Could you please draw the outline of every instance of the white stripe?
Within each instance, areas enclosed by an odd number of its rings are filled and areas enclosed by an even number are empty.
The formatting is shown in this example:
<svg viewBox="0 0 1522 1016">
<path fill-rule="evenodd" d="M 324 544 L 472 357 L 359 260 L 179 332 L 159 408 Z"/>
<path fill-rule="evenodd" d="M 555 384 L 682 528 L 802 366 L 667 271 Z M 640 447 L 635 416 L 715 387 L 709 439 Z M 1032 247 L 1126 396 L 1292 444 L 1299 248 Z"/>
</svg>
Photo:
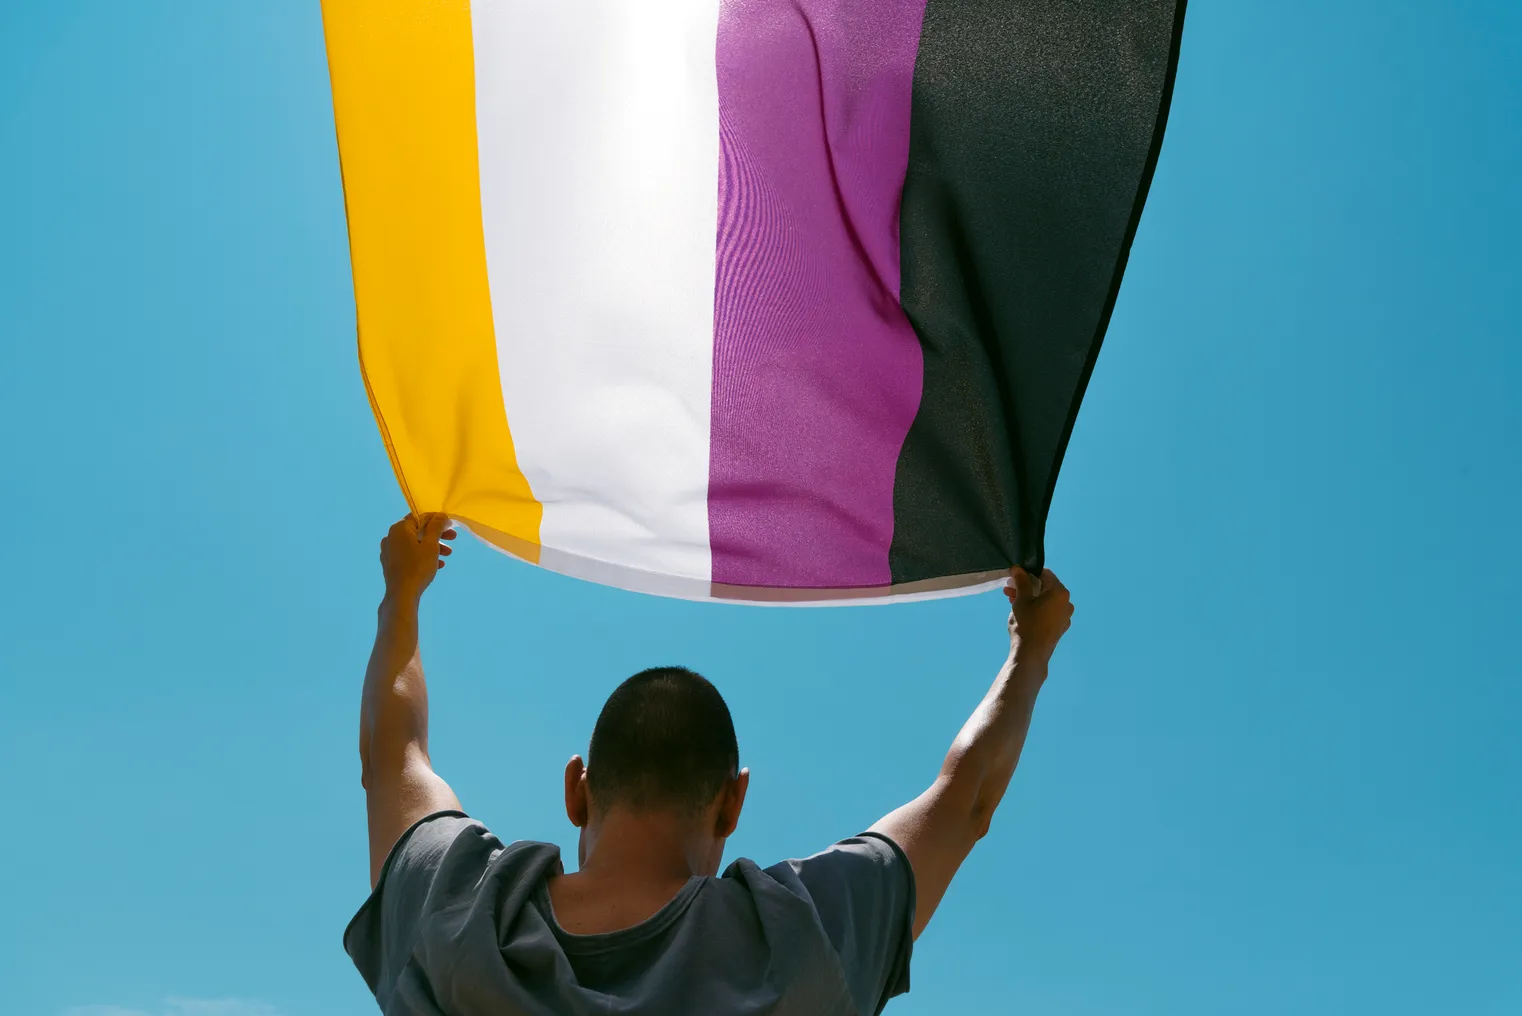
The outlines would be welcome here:
<svg viewBox="0 0 1522 1016">
<path fill-rule="evenodd" d="M 487 262 L 506 412 L 521 468 L 544 509 L 540 540 L 546 549 L 610 564 L 705 580 L 711 575 L 707 508 L 719 140 L 715 54 L 719 0 L 473 0 L 477 119 Z"/>
</svg>

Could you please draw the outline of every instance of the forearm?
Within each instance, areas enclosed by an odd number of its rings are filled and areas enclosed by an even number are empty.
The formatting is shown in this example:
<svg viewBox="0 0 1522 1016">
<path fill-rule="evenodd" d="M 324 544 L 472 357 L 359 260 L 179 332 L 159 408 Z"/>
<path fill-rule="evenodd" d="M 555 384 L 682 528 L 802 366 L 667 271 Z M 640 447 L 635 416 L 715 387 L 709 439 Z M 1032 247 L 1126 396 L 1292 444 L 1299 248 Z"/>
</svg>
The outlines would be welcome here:
<svg viewBox="0 0 1522 1016">
<path fill-rule="evenodd" d="M 427 689 L 420 657 L 418 605 L 415 597 L 388 595 L 379 608 L 376 638 L 366 671 L 361 708 L 360 749 L 365 786 L 369 787 L 372 768 L 377 761 L 401 764 L 403 755 L 410 746 L 417 745 L 426 756 L 428 717 Z"/>
<path fill-rule="evenodd" d="M 963 860 L 986 833 L 1018 763 L 1053 649 L 1069 625 L 1073 610 L 1066 589 L 1049 570 L 1042 575 L 1049 592 L 1037 597 L 1033 580 L 1023 570 L 1014 569 L 1006 594 L 1011 602 L 1009 628 L 1011 651 L 989 690 L 953 741 L 935 781 L 918 797 L 883 818 L 872 828 L 894 840 L 904 851 L 913 867 L 916 888 L 915 937 L 926 925 Z"/>
<path fill-rule="evenodd" d="M 986 834 L 993 813 L 1005 793 L 1024 746 L 1038 693 L 1045 678 L 1045 665 L 1021 661 L 1013 652 L 1003 666 L 985 697 L 963 726 L 945 757 L 940 775 L 941 782 L 957 789 L 955 796 L 966 809 L 976 838 Z"/>
</svg>

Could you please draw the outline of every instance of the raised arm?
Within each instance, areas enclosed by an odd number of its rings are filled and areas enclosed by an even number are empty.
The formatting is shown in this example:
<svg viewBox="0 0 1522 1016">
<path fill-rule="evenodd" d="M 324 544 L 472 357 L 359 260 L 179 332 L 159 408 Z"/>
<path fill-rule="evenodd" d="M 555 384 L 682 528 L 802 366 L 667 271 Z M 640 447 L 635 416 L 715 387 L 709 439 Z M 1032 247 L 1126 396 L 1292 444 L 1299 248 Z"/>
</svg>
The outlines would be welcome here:
<svg viewBox="0 0 1522 1016">
<path fill-rule="evenodd" d="M 1039 596 L 1029 575 L 1016 568 L 1006 593 L 1011 602 L 1009 656 L 985 697 L 962 728 L 945 757 L 939 776 L 925 792 L 876 823 L 872 829 L 891 838 L 906 852 L 914 871 L 917 892 L 914 937 L 924 929 L 963 860 L 988 830 L 994 812 L 1003 797 L 1022 750 L 1038 693 L 1047 675 L 1048 662 L 1057 643 L 1069 627 L 1073 611 L 1068 591 L 1051 571 L 1045 571 Z"/>
<path fill-rule="evenodd" d="M 412 824 L 435 811 L 458 809 L 460 804 L 449 786 L 433 772 L 428 752 L 428 700 L 419 647 L 419 601 L 451 549 L 439 541 L 455 538 L 445 515 L 426 515 L 420 520 L 409 516 L 394 524 L 380 545 L 386 592 L 379 610 L 377 635 L 366 672 L 361 708 L 360 755 L 367 802 L 371 886 L 376 884 L 391 847 Z"/>
</svg>

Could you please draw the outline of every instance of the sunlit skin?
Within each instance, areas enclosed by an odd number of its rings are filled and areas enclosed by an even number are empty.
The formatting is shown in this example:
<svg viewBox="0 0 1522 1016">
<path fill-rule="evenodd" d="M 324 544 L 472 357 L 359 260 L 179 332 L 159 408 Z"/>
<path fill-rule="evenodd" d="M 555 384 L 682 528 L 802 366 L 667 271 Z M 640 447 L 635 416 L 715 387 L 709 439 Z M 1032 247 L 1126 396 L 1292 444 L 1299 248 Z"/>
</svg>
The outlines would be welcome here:
<svg viewBox="0 0 1522 1016">
<path fill-rule="evenodd" d="M 903 848 L 914 869 L 917 892 L 914 933 L 917 938 L 932 917 L 957 869 L 988 828 L 1016 767 L 1053 651 L 1071 624 L 1073 608 L 1067 588 L 1047 569 L 1038 585 L 1022 570 L 1014 569 L 1006 588 L 1010 650 L 990 689 L 954 739 L 937 775 L 922 793 L 871 826 Z M 377 883 L 386 855 L 404 831 L 421 818 L 441 810 L 463 810 L 449 785 L 433 771 L 429 757 L 427 692 L 419 651 L 419 607 L 423 594 L 446 563 L 456 534 L 445 515 L 431 514 L 397 521 L 382 541 L 380 557 L 386 585 L 362 696 L 360 750 L 369 825 L 371 884 Z M 749 771 L 742 769 L 705 807 L 691 814 L 671 809 L 635 809 L 618 802 L 601 808 L 590 791 L 586 761 L 574 755 L 564 769 L 566 815 L 579 830 L 578 871 L 550 879 L 549 889 L 557 920 L 568 932 L 590 934 L 627 928 L 655 914 L 693 877 L 718 874 L 727 840 L 737 827 L 749 787 Z"/>
</svg>

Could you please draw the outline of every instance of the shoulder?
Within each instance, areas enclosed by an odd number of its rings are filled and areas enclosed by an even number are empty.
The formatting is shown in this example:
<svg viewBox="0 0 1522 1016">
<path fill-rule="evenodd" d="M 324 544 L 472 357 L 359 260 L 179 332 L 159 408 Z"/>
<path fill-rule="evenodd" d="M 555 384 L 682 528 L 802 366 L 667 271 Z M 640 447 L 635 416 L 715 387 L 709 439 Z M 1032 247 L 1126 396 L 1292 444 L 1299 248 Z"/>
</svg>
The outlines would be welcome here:
<svg viewBox="0 0 1522 1016">
<path fill-rule="evenodd" d="M 914 876 L 912 866 L 902 849 L 888 837 L 876 832 L 867 832 L 838 842 L 823 850 L 807 857 L 785 860 L 766 869 L 766 873 L 782 884 L 802 887 L 811 899 L 820 893 L 831 897 L 843 886 L 900 888 L 913 898 Z"/>
<path fill-rule="evenodd" d="M 809 857 L 785 860 L 765 868 L 746 858 L 737 859 L 726 869 L 718 887 L 720 892 L 742 893 L 756 908 L 762 923 L 786 922 L 796 928 L 805 925 L 820 929 L 837 950 L 850 948 L 858 925 L 882 925 L 895 929 L 904 922 L 912 923 L 915 895 L 914 874 L 906 855 L 890 838 L 877 833 L 866 833 L 838 842 Z"/>
<path fill-rule="evenodd" d="M 457 810 L 437 811 L 418 820 L 403 833 L 385 859 L 375 886 L 344 932 L 345 945 L 368 925 L 409 923 L 475 898 L 484 881 L 531 881 L 559 863 L 559 847 L 535 841 L 515 841 L 506 845 L 482 823 Z"/>
<path fill-rule="evenodd" d="M 344 931 L 344 947 L 378 998 L 385 996 L 410 957 L 446 925 L 493 923 L 496 918 L 496 905 L 512 898 L 519 908 L 545 873 L 559 867 L 559 848 L 549 843 L 518 841 L 505 845 L 483 824 L 459 811 L 443 811 L 421 818 L 402 835 L 386 859 L 374 889 Z"/>
<path fill-rule="evenodd" d="M 880 1012 L 888 998 L 908 990 L 915 902 L 914 872 L 906 855 L 889 837 L 870 832 L 841 841 L 809 857 L 787 860 L 766 869 L 762 874 L 794 894 L 812 911 L 813 917 L 837 957 L 860 1012 Z"/>
</svg>

